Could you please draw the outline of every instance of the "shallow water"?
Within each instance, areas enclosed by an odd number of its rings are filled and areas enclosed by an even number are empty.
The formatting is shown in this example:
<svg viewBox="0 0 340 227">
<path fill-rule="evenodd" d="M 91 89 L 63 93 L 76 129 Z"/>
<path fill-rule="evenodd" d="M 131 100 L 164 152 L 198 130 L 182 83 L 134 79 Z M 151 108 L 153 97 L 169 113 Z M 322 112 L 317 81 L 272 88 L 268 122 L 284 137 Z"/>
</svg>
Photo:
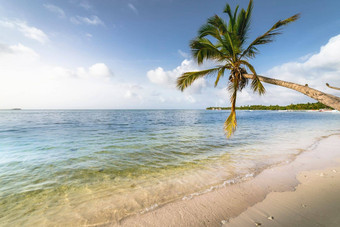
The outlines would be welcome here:
<svg viewBox="0 0 340 227">
<path fill-rule="evenodd" d="M 238 111 L 238 128 L 232 139 L 226 140 L 223 131 L 223 123 L 228 114 L 227 111 L 183 110 L 54 110 L 32 111 L 0 111 L 0 225 L 10 226 L 53 225 L 87 225 L 117 221 L 126 216 L 138 212 L 145 212 L 167 202 L 179 199 L 189 199 L 198 194 L 248 178 L 270 165 L 292 160 L 295 156 L 306 149 L 323 136 L 340 133 L 340 114 L 331 113 L 259 111 Z"/>
</svg>

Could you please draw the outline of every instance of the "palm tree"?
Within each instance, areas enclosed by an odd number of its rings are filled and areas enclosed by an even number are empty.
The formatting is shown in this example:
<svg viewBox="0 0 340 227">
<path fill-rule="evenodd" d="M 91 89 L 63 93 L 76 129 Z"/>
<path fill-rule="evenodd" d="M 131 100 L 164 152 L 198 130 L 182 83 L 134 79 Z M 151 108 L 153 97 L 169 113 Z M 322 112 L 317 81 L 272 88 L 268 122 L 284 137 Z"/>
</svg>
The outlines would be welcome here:
<svg viewBox="0 0 340 227">
<path fill-rule="evenodd" d="M 251 79 L 251 89 L 261 95 L 265 93 L 265 89 L 258 77 L 254 68 L 247 60 L 253 58 L 258 52 L 257 46 L 270 43 L 276 35 L 280 34 L 279 30 L 284 26 L 298 19 L 298 14 L 276 23 L 266 32 L 262 35 L 258 37 L 247 46 L 246 45 L 248 36 L 253 5 L 253 0 L 250 0 L 247 10 L 243 9 L 238 13 L 238 5 L 233 13 L 228 3 L 223 11 L 229 16 L 229 23 L 226 23 L 222 18 L 217 15 L 209 18 L 206 23 L 199 29 L 197 38 L 191 41 L 190 45 L 193 57 L 199 65 L 208 60 L 212 60 L 218 63 L 216 67 L 205 70 L 193 72 L 187 72 L 178 78 L 177 83 L 177 87 L 182 91 L 193 83 L 196 79 L 217 73 L 215 84 L 215 88 L 227 69 L 230 71 L 228 83 L 228 89 L 231 94 L 231 111 L 230 115 L 225 122 L 224 127 L 227 137 L 231 136 L 235 130 L 237 125 L 235 108 L 236 104 L 237 92 L 244 89 L 250 80 L 242 75 L 247 74 L 247 67 L 254 75 Z"/>
<path fill-rule="evenodd" d="M 261 82 L 273 84 L 293 89 L 319 101 L 324 104 L 340 110 L 340 98 L 332 95 L 326 94 L 310 87 L 284 81 L 257 75 L 254 67 L 249 63 L 249 59 L 253 58 L 259 53 L 258 46 L 272 42 L 277 35 L 281 34 L 280 30 L 286 25 L 299 19 L 299 14 L 294 15 L 284 20 L 280 20 L 273 25 L 268 31 L 261 35 L 251 42 L 247 42 L 253 5 L 253 0 L 250 0 L 248 7 L 238 12 L 239 7 L 238 5 L 233 13 L 229 4 L 227 4 L 223 12 L 227 14 L 229 19 L 228 23 L 217 15 L 208 18 L 207 23 L 202 26 L 198 32 L 198 36 L 190 42 L 193 58 L 200 65 L 205 61 L 209 60 L 217 63 L 216 67 L 199 71 L 183 73 L 177 80 L 177 87 L 182 91 L 191 85 L 197 79 L 208 76 L 216 75 L 215 87 L 224 75 L 226 70 L 230 72 L 227 87 L 230 92 L 231 110 L 230 114 L 224 124 L 224 129 L 227 137 L 230 137 L 236 129 L 237 124 L 235 108 L 236 104 L 237 92 L 242 90 L 251 80 L 251 89 L 261 95 L 265 94 L 265 89 Z M 248 75 L 247 69 L 252 73 Z"/>
</svg>

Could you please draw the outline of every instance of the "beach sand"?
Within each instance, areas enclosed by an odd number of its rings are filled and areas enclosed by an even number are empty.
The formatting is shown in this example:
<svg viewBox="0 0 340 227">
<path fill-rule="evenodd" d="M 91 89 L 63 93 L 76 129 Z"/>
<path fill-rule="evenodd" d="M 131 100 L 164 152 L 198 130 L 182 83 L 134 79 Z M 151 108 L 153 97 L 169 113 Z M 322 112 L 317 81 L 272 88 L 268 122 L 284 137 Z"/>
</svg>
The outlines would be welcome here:
<svg viewBox="0 0 340 227">
<path fill-rule="evenodd" d="M 340 226 L 340 180 L 340 135 L 334 135 L 322 139 L 307 150 L 296 157 L 294 161 L 270 168 L 263 171 L 252 179 L 241 183 L 229 185 L 204 194 L 199 195 L 187 200 L 181 200 L 166 204 L 146 213 L 130 216 L 120 221 L 119 225 L 124 226 L 257 226 Z M 272 216 L 272 220 L 267 218 Z"/>
<path fill-rule="evenodd" d="M 332 226 L 340 226 L 340 197 L 339 193 L 340 187 L 340 165 L 339 167 L 322 170 L 303 172 L 299 174 L 298 179 L 301 183 L 297 186 L 296 191 L 290 192 L 273 192 L 268 195 L 265 200 L 249 208 L 239 216 L 231 220 L 223 226 L 252 226 L 256 225 L 267 226 Z"/>
</svg>

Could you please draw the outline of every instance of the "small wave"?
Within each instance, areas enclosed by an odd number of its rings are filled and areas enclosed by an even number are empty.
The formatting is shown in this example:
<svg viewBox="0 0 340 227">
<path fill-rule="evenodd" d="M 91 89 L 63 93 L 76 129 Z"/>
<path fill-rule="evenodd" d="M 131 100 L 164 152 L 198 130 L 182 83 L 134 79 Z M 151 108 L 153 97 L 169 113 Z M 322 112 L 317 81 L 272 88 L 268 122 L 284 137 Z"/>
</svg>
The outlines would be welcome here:
<svg viewBox="0 0 340 227">
<path fill-rule="evenodd" d="M 146 208 L 142 211 L 139 213 L 143 214 L 147 212 L 151 211 L 157 208 L 158 206 L 158 204 L 154 204 L 151 206 Z"/>
<path fill-rule="evenodd" d="M 183 197 L 182 200 L 189 200 L 197 196 L 208 193 L 217 189 L 224 188 L 230 185 L 238 183 L 249 179 L 254 177 L 255 173 L 249 173 L 242 176 L 238 176 L 232 179 L 227 180 L 222 183 L 223 184 L 212 186 L 209 188 L 205 190 L 200 192 L 196 192 L 189 195 Z"/>
</svg>

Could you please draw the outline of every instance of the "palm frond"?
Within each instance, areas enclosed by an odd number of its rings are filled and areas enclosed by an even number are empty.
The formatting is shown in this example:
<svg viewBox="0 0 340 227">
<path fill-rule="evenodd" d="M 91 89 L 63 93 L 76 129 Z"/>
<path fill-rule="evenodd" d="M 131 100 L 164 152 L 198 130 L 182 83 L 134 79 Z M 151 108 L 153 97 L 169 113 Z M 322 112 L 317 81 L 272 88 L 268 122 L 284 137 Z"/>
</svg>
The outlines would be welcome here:
<svg viewBox="0 0 340 227">
<path fill-rule="evenodd" d="M 274 37 L 277 35 L 281 34 L 280 29 L 284 26 L 290 23 L 295 21 L 299 18 L 299 14 L 298 14 L 293 15 L 293 16 L 281 21 L 282 20 L 280 20 L 271 27 L 267 32 L 260 36 L 255 39 L 245 50 L 242 54 L 241 57 L 245 56 L 250 57 L 254 57 L 256 53 L 258 53 L 256 46 L 269 43 L 274 41 Z"/>
<path fill-rule="evenodd" d="M 230 33 L 226 32 L 222 37 L 222 39 L 220 43 L 219 44 L 221 45 L 220 50 L 221 52 L 225 53 L 225 57 L 226 56 L 233 61 L 235 60 L 236 53 L 235 49 L 237 48 L 234 45 L 234 43 L 232 37 L 231 38 Z"/>
<path fill-rule="evenodd" d="M 213 26 L 219 30 L 220 34 L 224 34 L 227 30 L 227 24 L 222 18 L 217 15 L 212 16 L 214 17 L 210 17 L 207 21 L 207 23 Z"/>
<path fill-rule="evenodd" d="M 224 76 L 224 74 L 226 67 L 221 67 L 218 72 L 217 77 L 215 81 L 214 86 L 215 88 L 217 86 L 220 79 L 220 78 Z"/>
<path fill-rule="evenodd" d="M 220 41 L 221 41 L 221 35 L 223 35 L 227 30 L 227 25 L 225 21 L 223 19 L 216 15 L 215 15 L 212 17 L 208 18 L 207 23 L 202 26 L 201 27 L 198 32 L 198 36 L 199 38 L 203 38 L 207 36 L 211 36 Z"/>
<path fill-rule="evenodd" d="M 240 63 L 248 67 L 251 72 L 252 72 L 254 76 L 252 80 L 251 87 L 254 92 L 258 92 L 260 96 L 261 95 L 265 94 L 266 91 L 262 83 L 259 79 L 256 72 L 254 67 L 251 64 L 244 60 L 240 60 Z"/>
<path fill-rule="evenodd" d="M 254 76 L 252 80 L 251 87 L 253 91 L 258 93 L 260 95 L 264 95 L 266 91 L 262 83 L 259 79 L 257 75 L 254 74 Z"/>
<path fill-rule="evenodd" d="M 229 32 L 232 32 L 234 29 L 235 24 L 238 10 L 239 6 L 237 5 L 235 9 L 234 13 L 233 13 L 229 4 L 226 4 L 225 8 L 223 12 L 228 14 L 229 20 L 228 28 L 227 26 Z"/>
<path fill-rule="evenodd" d="M 197 62 L 199 65 L 203 63 L 203 61 L 208 59 L 211 60 L 223 61 L 226 57 L 218 48 L 219 47 L 213 44 L 212 44 L 210 40 L 206 38 L 198 38 L 191 41 L 190 45 L 193 57 Z"/>
<path fill-rule="evenodd" d="M 236 129 L 237 125 L 236 112 L 234 111 L 232 111 L 227 119 L 224 124 L 224 130 L 227 138 L 230 138 L 232 136 Z"/>
<path fill-rule="evenodd" d="M 242 10 L 237 19 L 236 24 L 236 32 L 241 42 L 242 45 L 248 37 L 247 36 L 250 26 L 250 22 L 253 6 L 253 2 L 254 1 L 250 0 L 246 11 L 244 10 Z"/>
<path fill-rule="evenodd" d="M 199 38 L 203 38 L 207 36 L 211 36 L 218 40 L 221 40 L 221 36 L 219 30 L 219 29 L 214 26 L 210 24 L 205 24 L 202 26 L 201 27 L 198 32 L 198 36 Z"/>
<path fill-rule="evenodd" d="M 238 80 L 237 82 L 236 80 L 231 83 L 229 83 L 228 88 L 228 90 L 232 93 L 231 96 L 230 101 L 231 99 L 231 112 L 224 124 L 224 130 L 227 138 L 229 138 L 232 136 L 236 129 L 237 125 L 236 113 L 235 109 L 236 105 L 236 101 L 238 86 Z"/>
<path fill-rule="evenodd" d="M 240 60 L 239 62 L 241 65 L 245 65 L 248 69 L 249 68 L 250 71 L 255 75 L 257 75 L 254 67 L 248 62 L 244 60 Z"/>
<path fill-rule="evenodd" d="M 217 72 L 220 68 L 221 67 L 216 67 L 218 68 L 214 68 L 200 71 L 190 72 L 183 73 L 177 80 L 177 88 L 181 90 L 182 91 L 186 88 L 190 86 L 194 81 L 205 76 L 213 74 Z"/>
<path fill-rule="evenodd" d="M 236 56 L 238 53 L 239 52 L 238 45 L 236 44 L 238 41 L 233 33 L 231 33 L 227 32 L 225 35 L 226 40 L 228 44 L 225 46 L 229 46 L 231 51 L 231 53 L 235 62 L 236 59 Z"/>
</svg>

